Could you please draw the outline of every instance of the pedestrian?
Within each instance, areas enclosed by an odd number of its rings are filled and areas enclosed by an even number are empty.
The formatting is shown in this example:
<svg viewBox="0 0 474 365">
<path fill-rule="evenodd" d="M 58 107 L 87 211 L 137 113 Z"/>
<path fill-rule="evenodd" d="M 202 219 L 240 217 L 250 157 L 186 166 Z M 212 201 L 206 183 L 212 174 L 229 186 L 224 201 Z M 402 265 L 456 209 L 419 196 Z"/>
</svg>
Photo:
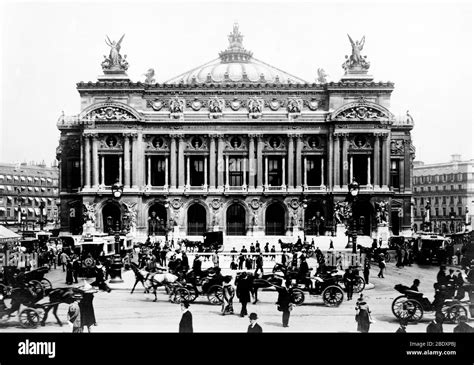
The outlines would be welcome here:
<svg viewBox="0 0 474 365">
<path fill-rule="evenodd" d="M 264 247 L 264 251 L 265 253 L 269 253 L 270 249 L 269 248 L 269 243 L 267 242 Z"/>
<path fill-rule="evenodd" d="M 287 284 L 285 279 L 282 280 L 282 286 L 273 285 L 278 292 L 277 306 L 277 310 L 282 312 L 282 324 L 285 328 L 289 327 L 289 323 L 290 313 L 292 309 L 293 305 L 291 299 L 291 295 L 288 289 Z"/>
<path fill-rule="evenodd" d="M 187 255 L 185 251 L 183 251 L 182 254 L 182 258 L 181 265 L 183 273 L 187 273 L 189 270 L 189 260 Z"/>
<path fill-rule="evenodd" d="M 99 262 L 98 262 L 95 269 L 95 281 L 90 284 L 92 286 L 96 286 L 100 289 L 105 291 L 110 292 L 111 290 L 105 282 L 104 275 L 104 266 Z"/>
<path fill-rule="evenodd" d="M 253 243 L 253 241 L 250 245 L 250 253 L 255 253 L 255 247 Z"/>
<path fill-rule="evenodd" d="M 219 267 L 219 259 L 218 252 L 216 249 L 216 251 L 213 255 L 212 259 L 213 263 L 213 265 L 215 268 Z"/>
<path fill-rule="evenodd" d="M 66 268 L 66 284 L 68 285 L 72 285 L 73 283 L 73 265 L 71 260 L 68 255 L 67 257 Z"/>
<path fill-rule="evenodd" d="M 418 279 L 414 279 L 412 286 L 411 285 L 410 290 L 416 291 L 418 292 L 419 290 L 418 289 L 420 284 L 420 280 Z"/>
<path fill-rule="evenodd" d="M 444 318 L 443 314 L 439 312 L 437 312 L 435 316 L 435 319 L 428 324 L 426 331 L 428 333 L 443 333 L 443 327 L 442 325 Z"/>
<path fill-rule="evenodd" d="M 234 260 L 236 256 L 235 255 L 237 252 L 235 248 L 234 246 L 230 252 L 232 253 L 231 259 L 232 257 L 232 260 Z"/>
<path fill-rule="evenodd" d="M 248 256 L 245 261 L 246 269 L 248 270 L 252 270 L 253 262 L 252 258 L 249 256 Z"/>
<path fill-rule="evenodd" d="M 330 244 L 329 249 L 331 249 L 329 250 L 334 249 L 333 241 L 331 240 L 330 239 Z"/>
<path fill-rule="evenodd" d="M 437 283 L 441 285 L 446 285 L 447 283 L 447 276 L 445 270 L 446 272 L 446 266 L 442 265 L 441 264 L 439 272 L 437 274 Z"/>
<path fill-rule="evenodd" d="M 241 251 L 241 253 L 247 253 L 248 252 L 245 246 L 246 245 L 243 245 Z"/>
<path fill-rule="evenodd" d="M 81 317 L 81 324 L 82 328 L 87 327 L 88 332 L 91 333 L 91 326 L 97 326 L 93 304 L 94 294 L 99 291 L 93 289 L 92 286 L 85 281 L 84 287 L 82 288 L 83 292 L 83 297 L 79 304 Z"/>
<path fill-rule="evenodd" d="M 61 251 L 60 256 L 60 262 L 62 266 L 64 272 L 66 271 L 66 267 L 68 259 L 68 256 L 65 251 Z"/>
<path fill-rule="evenodd" d="M 467 324 L 467 318 L 465 315 L 461 315 L 459 318 L 459 324 L 455 327 L 454 328 L 453 332 L 456 333 L 472 333 L 474 332 L 474 328 Z"/>
<path fill-rule="evenodd" d="M 247 315 L 247 305 L 250 301 L 251 297 L 250 292 L 250 278 L 249 278 L 247 273 L 243 272 L 240 277 L 237 283 L 236 294 L 241 304 L 241 308 L 240 317 L 243 317 Z"/>
<path fill-rule="evenodd" d="M 368 258 L 366 258 L 364 262 L 364 268 L 363 272 L 364 278 L 366 284 L 369 284 L 370 269 L 371 267 L 370 263 L 370 259 Z"/>
<path fill-rule="evenodd" d="M 455 286 L 457 290 L 456 294 L 455 299 L 459 300 L 463 300 L 465 296 L 464 281 L 464 279 L 460 270 L 457 270 L 457 275 L 455 278 Z"/>
<path fill-rule="evenodd" d="M 254 274 L 256 278 L 257 276 L 258 278 L 257 273 L 260 271 L 263 277 L 264 273 L 263 266 L 263 255 L 264 254 L 260 253 L 259 254 L 256 258 L 256 269 Z"/>
<path fill-rule="evenodd" d="M 202 272 L 202 262 L 199 255 L 197 253 L 193 261 L 193 267 L 192 269 L 195 275 L 195 276 L 200 277 Z"/>
<path fill-rule="evenodd" d="M 73 330 L 72 329 L 72 333 L 82 333 L 81 317 L 81 313 L 79 305 L 80 300 L 82 299 L 82 295 L 78 293 L 74 294 L 73 295 L 73 303 L 70 304 L 68 310 L 67 317 L 69 322 L 72 326 Z"/>
<path fill-rule="evenodd" d="M 257 322 L 258 317 L 256 313 L 250 313 L 249 317 L 250 323 L 250 324 L 248 327 L 247 333 L 263 333 L 262 328 Z"/>
<path fill-rule="evenodd" d="M 298 281 L 303 284 L 305 284 L 305 287 L 308 288 L 311 286 L 311 282 L 308 277 L 310 272 L 308 263 L 306 261 L 306 257 L 302 255 L 300 258 L 300 265 L 298 271 Z"/>
<path fill-rule="evenodd" d="M 273 244 L 272 247 L 270 250 L 271 253 L 275 253 L 276 251 L 275 247 Z M 271 260 L 274 261 L 275 261 L 276 257 L 276 255 L 271 255 Z"/>
<path fill-rule="evenodd" d="M 193 333 L 193 324 L 192 315 L 190 311 L 189 310 L 189 302 L 185 301 L 184 300 L 181 304 L 181 306 L 182 316 L 179 325 L 179 333 Z"/>
<path fill-rule="evenodd" d="M 238 266 L 233 257 L 232 260 L 230 264 L 230 269 L 234 271 L 237 270 Z"/>
<path fill-rule="evenodd" d="M 461 261 L 461 252 L 459 248 L 457 248 L 455 255 L 457 260 L 456 264 L 459 265 L 460 265 Z"/>
<path fill-rule="evenodd" d="M 362 293 L 360 296 L 357 301 L 356 308 L 356 316 L 355 316 L 357 324 L 357 331 L 363 333 L 368 333 L 370 329 L 370 324 L 373 322 L 371 316 L 371 312 L 369 307 Z"/>
<path fill-rule="evenodd" d="M 238 258 L 238 269 L 241 270 L 243 269 L 244 261 L 245 263 L 245 258 L 243 254 L 241 253 Z"/>
<path fill-rule="evenodd" d="M 380 278 L 384 278 L 384 270 L 386 267 L 385 258 L 384 260 L 383 256 L 380 256 L 379 259 L 379 266 L 380 270 L 378 276 Z"/>
<path fill-rule="evenodd" d="M 407 320 L 403 319 L 401 319 L 400 322 L 400 326 L 395 333 L 407 333 L 406 330 L 407 324 Z"/>
<path fill-rule="evenodd" d="M 231 281 L 232 277 L 227 275 L 224 279 L 223 288 L 223 298 L 222 309 L 221 311 L 222 315 L 230 314 L 234 314 L 233 307 L 233 300 L 235 293 L 235 289 L 232 284 Z"/>
<path fill-rule="evenodd" d="M 354 283 L 355 279 L 352 268 L 347 268 L 343 276 L 343 282 L 345 286 L 347 294 L 347 300 L 352 300 Z"/>
<path fill-rule="evenodd" d="M 78 255 L 74 255 L 72 261 L 72 271 L 74 282 L 74 283 L 78 283 L 78 277 L 80 269 L 80 261 Z"/>
</svg>

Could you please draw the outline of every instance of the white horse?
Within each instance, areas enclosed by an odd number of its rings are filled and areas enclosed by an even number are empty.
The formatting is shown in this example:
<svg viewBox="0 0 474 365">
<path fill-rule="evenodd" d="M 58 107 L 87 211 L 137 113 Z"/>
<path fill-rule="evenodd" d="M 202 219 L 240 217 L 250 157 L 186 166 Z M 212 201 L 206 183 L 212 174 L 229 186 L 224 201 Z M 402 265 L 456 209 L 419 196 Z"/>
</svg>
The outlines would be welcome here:
<svg viewBox="0 0 474 365">
<path fill-rule="evenodd" d="M 144 280 L 143 284 L 145 288 L 145 292 L 148 293 L 150 292 L 150 289 L 153 289 L 153 293 L 155 297 L 154 301 L 157 301 L 157 296 L 156 291 L 159 286 L 165 286 L 165 288 L 168 284 L 172 284 L 179 280 L 177 276 L 168 272 L 164 272 L 152 273 L 146 271 L 140 268 L 139 273 L 143 276 Z"/>
</svg>

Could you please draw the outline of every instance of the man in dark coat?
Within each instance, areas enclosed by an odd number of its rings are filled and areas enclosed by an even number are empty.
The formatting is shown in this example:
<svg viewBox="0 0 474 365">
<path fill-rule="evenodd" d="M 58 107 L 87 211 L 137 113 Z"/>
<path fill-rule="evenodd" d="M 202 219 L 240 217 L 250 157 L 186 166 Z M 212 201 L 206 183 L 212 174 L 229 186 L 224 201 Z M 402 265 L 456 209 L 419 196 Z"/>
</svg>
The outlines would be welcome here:
<svg viewBox="0 0 474 365">
<path fill-rule="evenodd" d="M 199 256 L 200 255 L 196 255 L 194 260 L 193 263 L 193 270 L 196 276 L 201 276 L 202 271 L 201 266 L 202 268 L 202 263 Z"/>
<path fill-rule="evenodd" d="M 179 324 L 179 333 L 193 333 L 193 328 L 192 315 L 190 311 L 189 310 L 189 303 L 187 302 L 181 302 L 182 317 Z"/>
<path fill-rule="evenodd" d="M 245 263 L 245 258 L 243 254 L 240 254 L 238 258 L 238 269 L 241 270 L 243 269 L 244 261 Z"/>
<path fill-rule="evenodd" d="M 463 315 L 459 317 L 459 324 L 454 328 L 453 332 L 456 333 L 472 333 L 474 332 L 474 328 L 467 324 L 467 317 L 464 315 Z"/>
<path fill-rule="evenodd" d="M 240 277 L 237 283 L 236 290 L 236 294 L 242 306 L 240 314 L 241 318 L 247 315 L 247 305 L 251 298 L 250 293 L 250 280 L 247 273 L 243 272 Z"/>
<path fill-rule="evenodd" d="M 254 274 L 257 278 L 257 273 L 260 271 L 263 277 L 264 272 L 263 267 L 263 256 L 261 252 L 256 258 L 256 269 Z"/>
<path fill-rule="evenodd" d="M 304 284 L 307 288 L 311 286 L 311 282 L 307 277 L 309 273 L 309 267 L 305 257 L 301 255 L 300 262 L 301 260 L 300 265 L 298 272 L 298 280 L 299 282 Z"/>
<path fill-rule="evenodd" d="M 441 264 L 440 269 L 437 275 L 437 283 L 441 284 L 442 285 L 446 285 L 447 281 L 446 272 L 445 273 L 446 268 L 443 264 L 442 266 Z"/>
<path fill-rule="evenodd" d="M 431 321 L 427 327 L 426 332 L 429 333 L 443 333 L 443 325 L 442 327 L 443 320 L 443 316 L 441 313 L 437 313 L 436 316 L 436 317 L 432 322 Z"/>
<path fill-rule="evenodd" d="M 263 333 L 262 328 L 257 322 L 258 317 L 256 313 L 251 313 L 249 316 L 250 324 L 248 327 L 247 333 Z"/>
<path fill-rule="evenodd" d="M 278 293 L 277 305 L 277 309 L 282 312 L 282 321 L 283 327 L 289 327 L 289 321 L 291 308 L 291 295 L 287 287 L 285 279 L 282 282 L 282 286 L 278 286 L 274 285 Z"/>
<path fill-rule="evenodd" d="M 346 289 L 347 295 L 347 300 L 352 300 L 353 293 L 354 289 L 355 280 L 355 276 L 352 269 L 348 268 L 345 272 L 343 276 L 343 281 Z"/>
</svg>

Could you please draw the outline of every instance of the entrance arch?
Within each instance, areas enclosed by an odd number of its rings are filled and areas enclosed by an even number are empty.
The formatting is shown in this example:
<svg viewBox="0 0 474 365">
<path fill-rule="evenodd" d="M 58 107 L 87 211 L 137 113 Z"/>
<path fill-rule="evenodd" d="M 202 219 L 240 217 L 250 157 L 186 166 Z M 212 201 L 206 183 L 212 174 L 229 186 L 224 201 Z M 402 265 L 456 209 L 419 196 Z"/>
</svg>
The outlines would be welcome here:
<svg viewBox="0 0 474 365">
<path fill-rule="evenodd" d="M 356 201 L 353 206 L 353 214 L 356 224 L 357 230 L 359 235 L 363 235 L 370 236 L 372 231 L 372 223 L 374 215 L 374 209 L 370 202 L 366 201 Z"/>
<path fill-rule="evenodd" d="M 285 210 L 281 205 L 277 203 L 273 203 L 268 206 L 266 210 L 265 219 L 265 235 L 285 235 Z"/>
<path fill-rule="evenodd" d="M 226 235 L 246 235 L 246 213 L 244 208 L 239 203 L 234 203 L 227 208 L 226 217 Z"/>
<path fill-rule="evenodd" d="M 188 208 L 187 217 L 187 235 L 194 236 L 201 236 L 205 233 L 207 225 L 206 218 L 206 212 L 205 208 L 201 205 L 197 203 L 195 203 Z"/>
<path fill-rule="evenodd" d="M 103 227 L 103 232 L 106 233 L 110 232 L 110 230 L 116 230 L 118 222 L 118 228 L 122 230 L 122 214 L 120 208 L 117 204 L 111 203 L 106 203 L 102 209 Z"/>
<path fill-rule="evenodd" d="M 167 217 L 167 213 L 166 209 L 161 203 L 156 203 L 149 207 L 148 214 L 148 235 L 166 235 Z"/>
<path fill-rule="evenodd" d="M 305 212 L 305 222 L 304 226 L 306 235 L 316 235 L 316 236 L 325 234 L 326 225 L 326 221 L 324 215 L 324 209 L 323 205 L 319 202 L 310 202 Z"/>
</svg>

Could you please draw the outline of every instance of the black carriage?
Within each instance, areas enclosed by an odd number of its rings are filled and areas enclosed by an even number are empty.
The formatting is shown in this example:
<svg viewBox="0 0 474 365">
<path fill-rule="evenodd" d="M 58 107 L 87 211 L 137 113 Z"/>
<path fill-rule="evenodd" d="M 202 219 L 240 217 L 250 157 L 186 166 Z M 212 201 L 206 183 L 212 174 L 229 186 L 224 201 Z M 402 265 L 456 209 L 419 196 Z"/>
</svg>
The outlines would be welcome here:
<svg viewBox="0 0 474 365">
<path fill-rule="evenodd" d="M 29 288 L 35 295 L 42 296 L 44 295 L 46 289 L 51 289 L 52 285 L 50 281 L 43 276 L 50 270 L 46 267 L 43 267 L 26 272 L 14 266 L 5 266 L 3 269 L 3 275 L 0 284 L 1 291 L 7 296 L 9 295 L 14 288 L 23 287 L 23 286 Z"/>
<path fill-rule="evenodd" d="M 210 268 L 204 271 L 200 277 L 196 277 L 193 271 L 188 272 L 178 284 L 174 286 L 170 294 L 171 301 L 179 301 L 184 299 L 190 302 L 192 302 L 196 300 L 198 296 L 205 295 L 211 304 L 220 305 L 223 301 L 223 281 L 225 277 L 220 274 L 220 269 Z"/>
<path fill-rule="evenodd" d="M 461 316 L 465 316 L 468 317 L 468 310 L 465 308 L 469 306 L 469 301 L 464 301 L 449 297 L 442 292 L 439 292 L 438 296 L 435 296 L 435 300 L 432 302 L 421 293 L 401 284 L 398 284 L 393 288 L 403 295 L 396 297 L 392 303 L 392 312 L 396 318 L 406 320 L 410 322 L 417 322 L 421 320 L 425 312 L 440 312 L 443 316 L 445 321 L 452 323 L 458 323 Z"/>
</svg>

